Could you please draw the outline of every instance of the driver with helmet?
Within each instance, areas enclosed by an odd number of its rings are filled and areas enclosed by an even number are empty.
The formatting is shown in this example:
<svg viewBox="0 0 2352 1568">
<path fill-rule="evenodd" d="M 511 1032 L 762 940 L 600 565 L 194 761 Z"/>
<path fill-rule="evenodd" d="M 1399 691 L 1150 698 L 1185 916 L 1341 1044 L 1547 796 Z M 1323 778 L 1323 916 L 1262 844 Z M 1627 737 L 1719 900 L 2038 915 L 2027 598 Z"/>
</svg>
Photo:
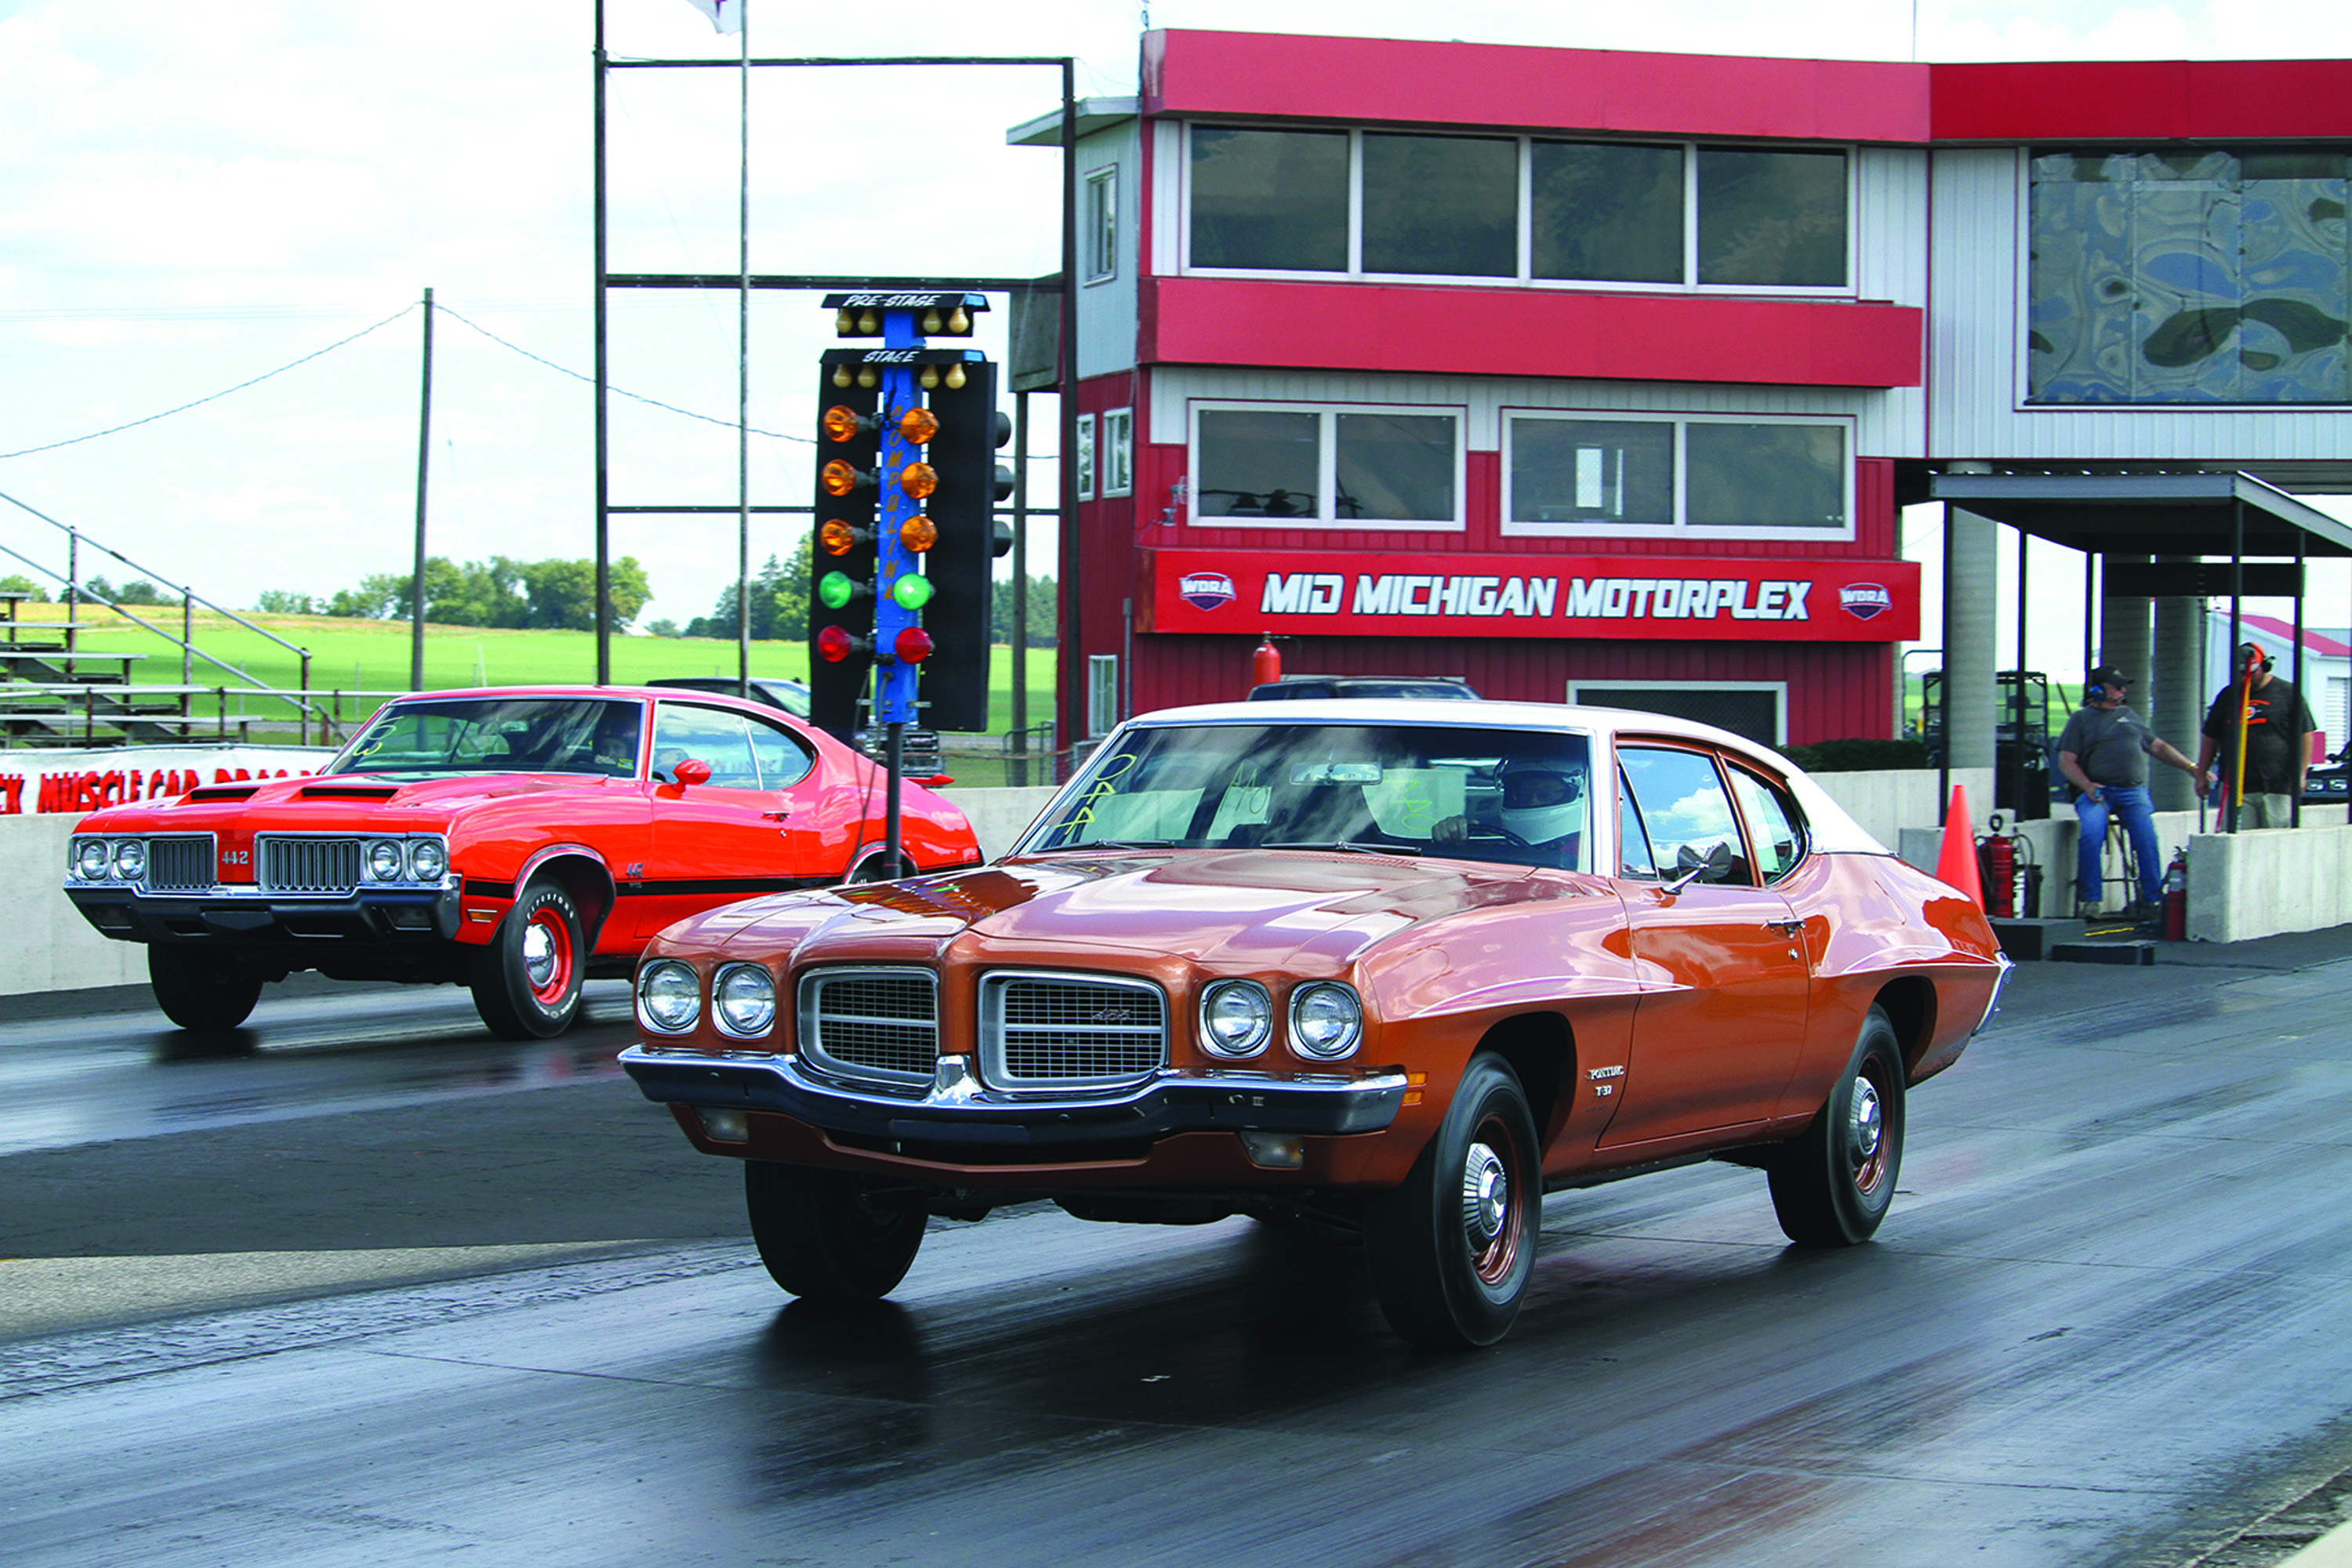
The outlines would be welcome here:
<svg viewBox="0 0 2352 1568">
<path fill-rule="evenodd" d="M 1496 820 L 1506 839 L 1536 851 L 1532 863 L 1577 869 L 1587 816 L 1583 768 L 1566 759 L 1541 755 L 1518 755 L 1505 759 L 1498 771 L 1500 804 Z M 1432 837 L 1441 843 L 1462 843 L 1471 836 L 1466 816 L 1454 816 L 1438 824 Z"/>
</svg>

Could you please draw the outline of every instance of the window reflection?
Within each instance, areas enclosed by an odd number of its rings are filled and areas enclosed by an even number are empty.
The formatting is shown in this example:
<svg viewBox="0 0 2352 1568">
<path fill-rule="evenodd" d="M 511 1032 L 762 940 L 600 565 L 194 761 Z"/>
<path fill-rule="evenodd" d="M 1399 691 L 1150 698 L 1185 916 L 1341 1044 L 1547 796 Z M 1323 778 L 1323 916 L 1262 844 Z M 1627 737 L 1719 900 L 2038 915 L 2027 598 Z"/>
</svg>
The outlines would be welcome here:
<svg viewBox="0 0 2352 1568">
<path fill-rule="evenodd" d="M 1843 153 L 1760 151 L 1701 148 L 1697 154 L 1698 281 L 1704 284 L 1784 287 L 1843 285 L 1846 274 L 1846 176 Z"/>
<path fill-rule="evenodd" d="M 1668 422 L 1607 421 L 1521 418 L 1513 420 L 1510 432 L 1511 518 L 1517 521 L 1668 525 L 1675 521 L 1674 469 L 1674 426 Z"/>
<path fill-rule="evenodd" d="M 1685 519 L 1689 525 L 1842 528 L 1845 521 L 1845 465 L 1843 430 L 1837 426 L 1713 422 L 1690 423 L 1685 437 L 1688 478 Z"/>
<path fill-rule="evenodd" d="M 1192 129 L 1192 265 L 1209 268 L 1344 271 L 1348 267 L 1349 137 L 1341 132 L 1284 132 L 1196 126 Z"/>
<path fill-rule="evenodd" d="M 1530 149 L 1534 277 L 1549 279 L 1679 284 L 1684 279 L 1684 159 L 1682 148 L 1536 142 Z"/>
<path fill-rule="evenodd" d="M 1517 275 L 1517 143 L 1510 140 L 1370 133 L 1363 137 L 1363 270 L 1371 273 L 1506 277 Z"/>
<path fill-rule="evenodd" d="M 1318 416 L 1313 413 L 1269 410 L 1209 410 L 1199 415 L 1199 456 L 1194 510 L 1200 517 L 1242 516 L 1276 517 L 1316 515 L 1318 478 Z"/>
<path fill-rule="evenodd" d="M 1337 416 L 1335 518 L 1339 521 L 1442 521 L 1455 516 L 1454 480 L 1455 421 L 1452 416 L 1344 412 Z"/>
</svg>

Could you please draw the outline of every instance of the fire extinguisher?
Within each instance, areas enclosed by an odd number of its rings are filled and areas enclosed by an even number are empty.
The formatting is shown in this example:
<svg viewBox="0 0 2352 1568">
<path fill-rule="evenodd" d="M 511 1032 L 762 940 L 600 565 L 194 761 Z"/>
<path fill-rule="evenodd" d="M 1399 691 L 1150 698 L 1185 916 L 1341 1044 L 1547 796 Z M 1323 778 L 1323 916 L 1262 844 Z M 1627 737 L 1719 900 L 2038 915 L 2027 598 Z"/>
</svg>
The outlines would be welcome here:
<svg viewBox="0 0 2352 1568">
<path fill-rule="evenodd" d="M 1271 634 L 1266 634 L 1252 657 L 1252 679 L 1254 684 L 1262 685 L 1280 681 L 1282 675 L 1282 663 L 1279 652 L 1274 646 Z"/>
<path fill-rule="evenodd" d="M 1989 918 L 2013 919 L 2017 914 L 2015 892 L 2017 860 L 2017 840 L 2001 833 L 2003 819 L 1997 813 L 1989 819 L 1990 835 L 1979 841 L 1980 879 Z"/>
<path fill-rule="evenodd" d="M 2167 870 L 2163 882 L 2162 927 L 2164 939 L 2169 941 L 2184 941 L 2186 936 L 2187 878 L 2185 846 L 2176 855 Z"/>
</svg>

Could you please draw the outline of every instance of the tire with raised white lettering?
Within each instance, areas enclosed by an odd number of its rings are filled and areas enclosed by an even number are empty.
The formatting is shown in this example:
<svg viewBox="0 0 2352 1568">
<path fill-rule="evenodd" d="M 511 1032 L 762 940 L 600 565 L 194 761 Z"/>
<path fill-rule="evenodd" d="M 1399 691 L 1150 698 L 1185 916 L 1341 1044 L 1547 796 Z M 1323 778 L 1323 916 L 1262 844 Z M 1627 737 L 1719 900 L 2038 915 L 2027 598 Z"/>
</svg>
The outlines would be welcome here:
<svg viewBox="0 0 2352 1568">
<path fill-rule="evenodd" d="M 477 952 L 470 987 L 478 1015 L 492 1032 L 507 1039 L 547 1038 L 561 1033 L 572 1023 L 580 1005 L 586 952 L 576 908 L 568 891 L 544 877 L 525 887 L 488 944 Z"/>
</svg>

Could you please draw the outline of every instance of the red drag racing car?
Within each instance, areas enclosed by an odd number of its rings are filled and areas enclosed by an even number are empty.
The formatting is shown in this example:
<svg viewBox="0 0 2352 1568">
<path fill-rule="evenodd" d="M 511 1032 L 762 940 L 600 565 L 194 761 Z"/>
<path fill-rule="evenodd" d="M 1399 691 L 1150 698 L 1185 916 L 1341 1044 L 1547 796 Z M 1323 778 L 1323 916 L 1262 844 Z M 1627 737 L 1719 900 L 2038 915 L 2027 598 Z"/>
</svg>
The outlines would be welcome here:
<svg viewBox="0 0 2352 1568">
<path fill-rule="evenodd" d="M 198 787 L 175 801 L 110 807 L 80 822 L 68 849 L 66 892 L 102 934 L 148 944 L 151 977 L 160 1007 L 184 1028 L 232 1029 L 248 1015 L 264 984 L 309 969 L 334 978 L 464 983 L 493 1031 L 515 1038 L 552 1036 L 572 1021 L 584 977 L 625 974 L 654 934 L 682 918 L 752 895 L 981 864 L 982 854 L 962 813 L 917 784 L 902 791 L 901 866 L 885 855 L 886 775 L 875 763 L 806 724 L 765 706 L 698 692 L 553 687 L 421 694 L 392 702 L 316 777 Z"/>
</svg>

